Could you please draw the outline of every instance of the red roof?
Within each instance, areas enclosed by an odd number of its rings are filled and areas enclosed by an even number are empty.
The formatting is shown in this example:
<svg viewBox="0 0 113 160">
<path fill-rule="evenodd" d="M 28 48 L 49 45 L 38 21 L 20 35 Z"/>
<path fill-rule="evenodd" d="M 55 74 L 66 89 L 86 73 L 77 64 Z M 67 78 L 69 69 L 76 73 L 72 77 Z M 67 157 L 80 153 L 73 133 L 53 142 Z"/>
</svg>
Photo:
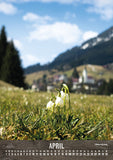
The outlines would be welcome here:
<svg viewBox="0 0 113 160">
<path fill-rule="evenodd" d="M 80 80 L 77 78 L 72 78 L 73 83 L 74 82 L 78 82 Z"/>
<path fill-rule="evenodd" d="M 88 76 L 88 79 L 95 79 L 91 76 Z"/>
</svg>

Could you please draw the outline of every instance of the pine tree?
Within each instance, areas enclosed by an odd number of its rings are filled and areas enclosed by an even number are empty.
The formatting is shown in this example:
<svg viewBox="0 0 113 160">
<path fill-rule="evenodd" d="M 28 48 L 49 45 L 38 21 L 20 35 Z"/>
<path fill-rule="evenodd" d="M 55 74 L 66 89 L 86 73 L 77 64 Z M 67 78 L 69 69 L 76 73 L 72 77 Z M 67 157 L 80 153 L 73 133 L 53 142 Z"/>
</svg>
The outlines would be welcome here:
<svg viewBox="0 0 113 160">
<path fill-rule="evenodd" d="M 24 82 L 24 78 L 23 74 L 24 76 L 23 70 L 21 66 L 21 62 L 20 60 L 18 51 L 16 50 L 14 46 L 13 41 L 12 41 L 10 42 L 9 42 L 7 47 L 6 54 L 5 58 L 4 59 L 3 64 L 1 68 L 1 79 L 9 83 L 19 87 L 23 87 L 25 86 Z"/>
<path fill-rule="evenodd" d="M 113 94 L 113 79 L 110 79 L 107 85 L 107 93 L 108 95 Z"/>
<path fill-rule="evenodd" d="M 7 42 L 7 38 L 5 30 L 5 29 L 4 25 L 1 30 L 0 37 L 0 78 L 1 76 L 1 67 L 3 63 L 3 60 L 6 54 Z"/>
<path fill-rule="evenodd" d="M 75 67 L 72 74 L 73 79 L 74 78 L 79 78 L 79 75 L 77 70 L 76 69 Z"/>
</svg>

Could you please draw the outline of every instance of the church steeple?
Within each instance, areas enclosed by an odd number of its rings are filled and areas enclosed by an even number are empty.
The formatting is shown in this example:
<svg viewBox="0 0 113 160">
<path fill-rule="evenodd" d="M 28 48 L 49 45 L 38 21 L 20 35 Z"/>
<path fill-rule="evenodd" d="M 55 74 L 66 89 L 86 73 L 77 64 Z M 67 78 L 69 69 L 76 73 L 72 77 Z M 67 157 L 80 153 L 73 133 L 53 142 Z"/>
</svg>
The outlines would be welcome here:
<svg viewBox="0 0 113 160">
<path fill-rule="evenodd" d="M 87 69 L 85 65 L 82 75 L 83 77 L 83 82 L 86 83 L 87 83 Z"/>
</svg>

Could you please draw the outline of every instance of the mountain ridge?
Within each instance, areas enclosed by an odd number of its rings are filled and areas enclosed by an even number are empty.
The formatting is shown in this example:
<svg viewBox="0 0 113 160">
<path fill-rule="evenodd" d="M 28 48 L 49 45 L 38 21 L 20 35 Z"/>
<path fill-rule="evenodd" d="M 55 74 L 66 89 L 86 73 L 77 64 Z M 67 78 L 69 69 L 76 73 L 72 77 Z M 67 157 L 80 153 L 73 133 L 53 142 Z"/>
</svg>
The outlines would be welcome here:
<svg viewBox="0 0 113 160">
<path fill-rule="evenodd" d="M 108 64 L 113 62 L 113 27 L 110 27 L 110 28 L 99 34 L 98 36 L 88 40 L 81 44 L 81 46 L 76 46 L 60 54 L 50 63 L 42 66 L 38 63 L 35 65 L 30 66 L 25 69 L 25 74 L 27 74 L 43 70 L 51 69 L 66 70 L 82 65 L 87 64 L 104 65 Z"/>
<path fill-rule="evenodd" d="M 86 49 L 86 48 L 94 46 L 100 43 L 109 41 L 113 36 L 113 27 L 108 28 L 110 29 L 104 31 L 98 35 L 97 36 L 97 37 L 92 38 L 88 40 L 83 43 L 82 42 L 81 49 Z M 85 47 L 87 43 L 87 47 L 84 48 L 84 45 Z"/>
</svg>

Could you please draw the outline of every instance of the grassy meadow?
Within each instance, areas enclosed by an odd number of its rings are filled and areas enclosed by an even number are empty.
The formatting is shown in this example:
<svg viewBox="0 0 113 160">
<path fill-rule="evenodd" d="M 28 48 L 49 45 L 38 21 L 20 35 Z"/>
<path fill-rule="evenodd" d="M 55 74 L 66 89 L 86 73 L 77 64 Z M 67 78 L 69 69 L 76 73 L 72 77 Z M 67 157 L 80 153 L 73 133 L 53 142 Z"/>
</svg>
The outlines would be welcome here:
<svg viewBox="0 0 113 160">
<path fill-rule="evenodd" d="M 34 92 L 29 90 L 25 90 L 17 88 L 9 88 L 3 87 L 5 88 L 0 88 L 0 139 L 9 140 L 88 140 L 113 140 L 113 96 L 102 96 L 92 95 L 74 94 L 70 94 L 70 98 L 71 106 L 67 103 L 66 103 L 64 111 L 64 107 L 56 107 L 52 110 L 48 110 L 46 106 L 51 97 L 51 93 L 41 92 Z M 58 93 L 54 93 L 55 97 Z"/>
</svg>

